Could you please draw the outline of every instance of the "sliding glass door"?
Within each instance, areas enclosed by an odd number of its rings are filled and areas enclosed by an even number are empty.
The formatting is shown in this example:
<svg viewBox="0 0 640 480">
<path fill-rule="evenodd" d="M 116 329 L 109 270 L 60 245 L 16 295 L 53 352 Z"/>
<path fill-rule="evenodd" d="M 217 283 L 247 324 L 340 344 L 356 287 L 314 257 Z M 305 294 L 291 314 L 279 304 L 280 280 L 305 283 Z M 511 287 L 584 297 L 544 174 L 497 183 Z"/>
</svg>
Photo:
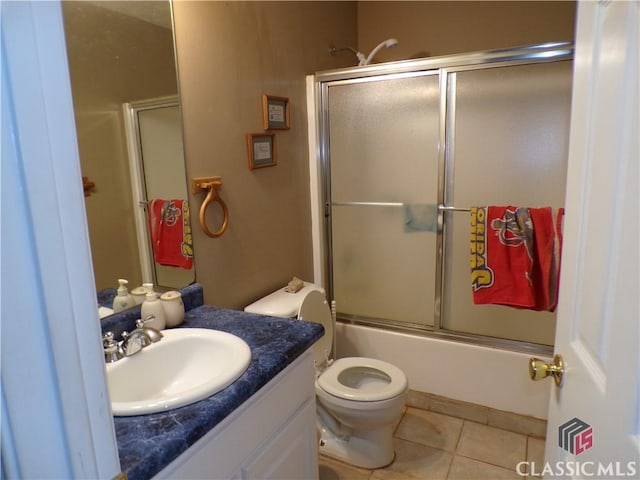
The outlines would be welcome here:
<svg viewBox="0 0 640 480">
<path fill-rule="evenodd" d="M 435 207 L 438 190 L 438 150 L 440 107 L 438 74 L 422 74 L 389 79 L 385 78 L 333 83 L 329 88 L 331 165 L 330 169 L 333 294 L 341 314 L 422 325 L 433 325 L 436 259 L 436 223 Z M 406 224 L 408 214 L 416 217 L 416 223 Z M 430 224 L 416 227 L 418 220 Z"/>
<path fill-rule="evenodd" d="M 336 301 L 339 319 L 394 328 L 416 329 L 483 343 L 487 340 L 544 346 L 553 345 L 556 314 L 473 304 L 470 271 L 470 207 L 496 205 L 561 208 L 564 204 L 572 71 L 572 46 L 565 44 L 465 55 L 379 66 L 380 74 L 357 69 L 328 72 L 326 81 L 319 73 L 321 158 L 323 167 L 329 295 Z"/>
</svg>

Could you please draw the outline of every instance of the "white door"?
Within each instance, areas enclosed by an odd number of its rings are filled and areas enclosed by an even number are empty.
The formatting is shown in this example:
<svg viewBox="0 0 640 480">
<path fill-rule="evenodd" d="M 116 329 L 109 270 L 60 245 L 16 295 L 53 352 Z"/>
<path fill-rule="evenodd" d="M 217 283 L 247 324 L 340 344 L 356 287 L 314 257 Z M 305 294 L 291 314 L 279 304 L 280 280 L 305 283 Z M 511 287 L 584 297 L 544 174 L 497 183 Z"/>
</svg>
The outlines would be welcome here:
<svg viewBox="0 0 640 480">
<path fill-rule="evenodd" d="M 564 357 L 565 371 L 562 387 L 552 385 L 544 471 L 540 465 L 535 468 L 546 477 L 638 478 L 640 474 L 640 427 L 639 284 L 639 136 L 638 81 L 640 7 L 637 1 L 585 2 L 578 7 L 574 86 L 569 158 L 564 247 L 560 298 L 555 348 Z"/>
</svg>

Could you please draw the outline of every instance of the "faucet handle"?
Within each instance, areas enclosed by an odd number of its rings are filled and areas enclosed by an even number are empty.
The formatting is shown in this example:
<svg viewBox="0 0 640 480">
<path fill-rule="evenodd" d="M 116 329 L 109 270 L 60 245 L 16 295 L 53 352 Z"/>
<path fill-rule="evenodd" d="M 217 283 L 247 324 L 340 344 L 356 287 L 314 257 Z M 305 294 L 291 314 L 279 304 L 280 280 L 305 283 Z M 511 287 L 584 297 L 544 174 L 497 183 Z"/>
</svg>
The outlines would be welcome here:
<svg viewBox="0 0 640 480">
<path fill-rule="evenodd" d="M 110 363 L 114 362 L 124 357 L 124 353 L 123 353 L 120 345 L 115 341 L 113 332 L 109 331 L 103 337 L 103 343 L 105 362 Z"/>
<path fill-rule="evenodd" d="M 142 329 L 152 343 L 159 342 L 162 337 L 163 339 L 163 334 L 158 330 L 150 326 L 146 326 L 145 323 L 153 321 L 156 317 L 153 315 L 148 315 L 144 320 L 140 319 L 136 320 L 136 325 L 137 329 Z"/>
<path fill-rule="evenodd" d="M 103 342 L 103 346 L 106 347 L 104 348 L 111 347 L 118 344 L 115 341 L 113 332 L 109 331 L 104 334 L 102 338 Z"/>
</svg>

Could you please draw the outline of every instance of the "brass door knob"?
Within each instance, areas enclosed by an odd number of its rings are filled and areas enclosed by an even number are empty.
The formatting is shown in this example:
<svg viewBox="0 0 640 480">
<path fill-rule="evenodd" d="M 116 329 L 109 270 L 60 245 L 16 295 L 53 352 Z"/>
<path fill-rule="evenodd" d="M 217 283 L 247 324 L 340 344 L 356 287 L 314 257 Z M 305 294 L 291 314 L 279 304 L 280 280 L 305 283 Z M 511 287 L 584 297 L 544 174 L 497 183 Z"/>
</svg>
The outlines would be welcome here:
<svg viewBox="0 0 640 480">
<path fill-rule="evenodd" d="M 561 354 L 556 354 L 553 359 L 553 364 L 549 364 L 542 360 L 534 357 L 529 360 L 529 375 L 532 380 L 540 380 L 552 375 L 557 386 L 561 386 L 564 372 L 564 363 Z"/>
</svg>

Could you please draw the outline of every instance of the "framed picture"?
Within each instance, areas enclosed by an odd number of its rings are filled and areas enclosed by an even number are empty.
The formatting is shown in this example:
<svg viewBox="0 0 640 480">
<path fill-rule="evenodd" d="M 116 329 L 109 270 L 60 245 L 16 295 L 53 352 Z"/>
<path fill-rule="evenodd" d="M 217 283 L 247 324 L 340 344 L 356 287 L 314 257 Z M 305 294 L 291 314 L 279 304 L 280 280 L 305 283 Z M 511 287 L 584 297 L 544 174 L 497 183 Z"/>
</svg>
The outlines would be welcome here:
<svg viewBox="0 0 640 480">
<path fill-rule="evenodd" d="M 273 96 L 264 94 L 262 97 L 263 109 L 263 126 L 265 130 L 276 130 L 278 129 L 285 130 L 290 128 L 289 98 Z"/>
<path fill-rule="evenodd" d="M 275 134 L 269 134 L 262 133 L 258 134 L 247 134 L 248 158 L 248 165 L 251 170 L 264 167 L 275 166 L 277 162 L 275 140 Z"/>
</svg>

